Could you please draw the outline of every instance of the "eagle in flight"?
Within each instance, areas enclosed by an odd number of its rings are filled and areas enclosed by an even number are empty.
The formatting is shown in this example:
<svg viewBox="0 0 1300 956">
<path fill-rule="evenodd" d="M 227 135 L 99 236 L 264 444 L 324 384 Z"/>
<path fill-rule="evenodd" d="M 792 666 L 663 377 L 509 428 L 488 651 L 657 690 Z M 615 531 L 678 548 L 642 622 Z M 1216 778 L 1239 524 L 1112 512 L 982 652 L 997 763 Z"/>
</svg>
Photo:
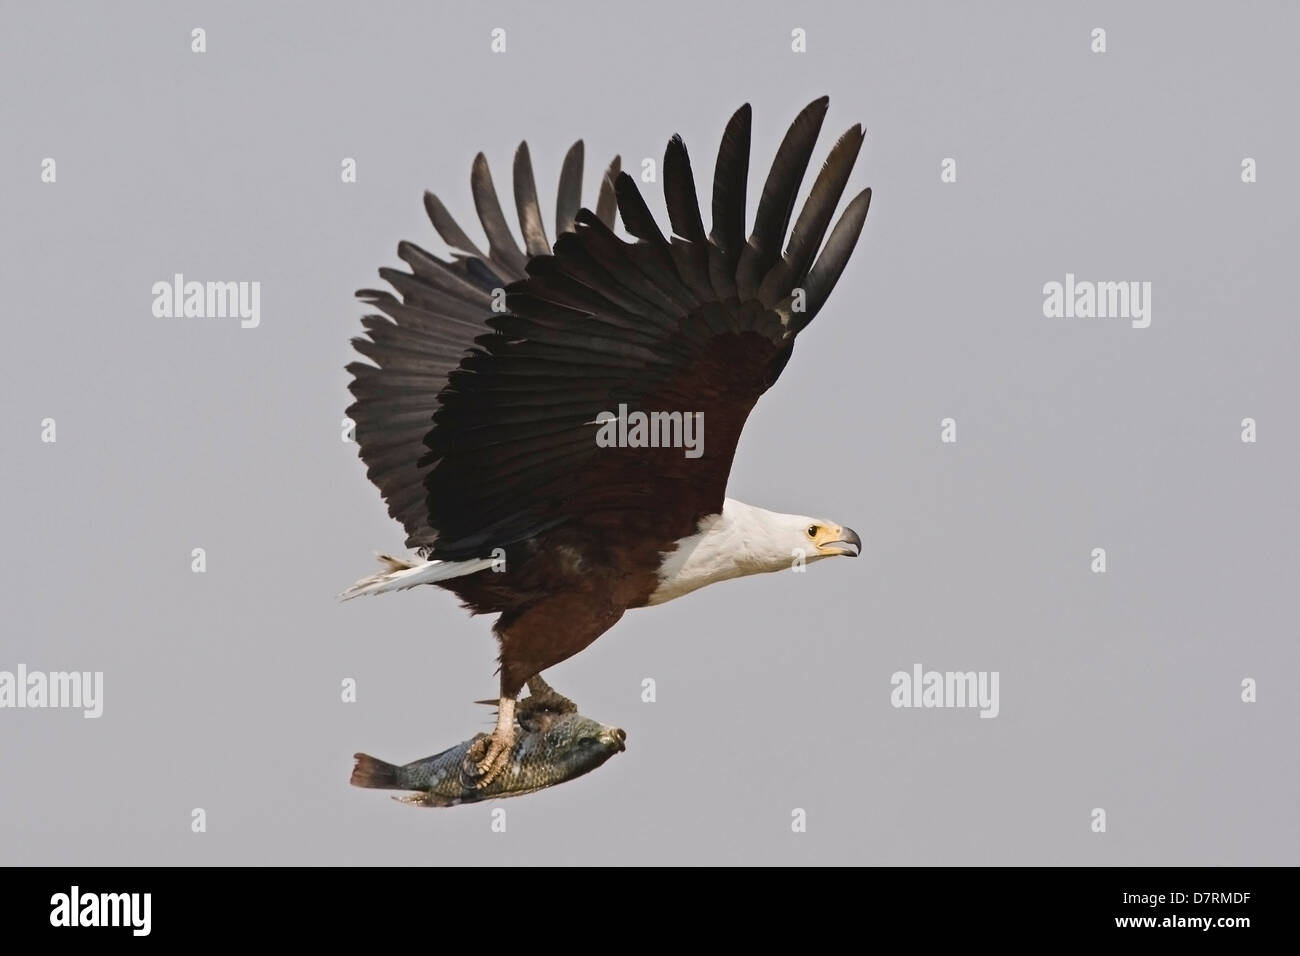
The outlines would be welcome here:
<svg viewBox="0 0 1300 956">
<path fill-rule="evenodd" d="M 771 512 L 724 496 L 738 439 L 750 411 L 789 361 L 796 337 L 820 311 L 849 259 L 868 213 L 870 189 L 857 193 L 826 236 L 864 139 L 858 124 L 835 141 L 781 249 L 829 102 L 824 96 L 805 107 L 790 126 L 770 167 L 748 239 L 744 235 L 751 131 L 750 105 L 742 106 L 726 124 L 714 169 L 710 231 L 703 226 L 688 150 L 678 135 L 669 140 L 661 171 L 672 236 L 661 232 L 632 178 L 614 160 L 602 181 L 594 213 L 581 205 L 583 142 L 568 150 L 559 177 L 554 246 L 548 241 L 526 142 L 514 154 L 513 189 L 524 249 L 511 234 L 483 154 L 474 160 L 470 187 L 488 247 L 485 253 L 457 224 L 437 197 L 426 192 L 425 206 L 434 228 L 452 251 L 449 262 L 405 241 L 397 249 L 410 271 L 381 268 L 378 273 L 397 292 L 361 290 L 358 297 L 381 313 L 366 316 L 354 348 L 368 360 L 348 365 L 354 402 L 348 409 L 367 474 L 405 529 L 410 558 L 381 557 L 381 570 L 343 593 L 346 598 L 430 584 L 452 591 L 472 613 L 496 613 L 500 682 L 496 728 L 471 752 L 469 773 L 484 786 L 500 772 L 514 742 L 517 698 L 526 684 L 533 697 L 573 706 L 549 687 L 540 673 L 586 648 L 631 609 L 659 604 L 711 583 L 860 551 L 858 534 L 826 518 Z M 689 453 L 667 441 L 598 441 L 614 410 L 634 410 L 661 424 L 697 415 L 704 439 Z M 632 242 L 614 233 L 616 212 Z"/>
</svg>

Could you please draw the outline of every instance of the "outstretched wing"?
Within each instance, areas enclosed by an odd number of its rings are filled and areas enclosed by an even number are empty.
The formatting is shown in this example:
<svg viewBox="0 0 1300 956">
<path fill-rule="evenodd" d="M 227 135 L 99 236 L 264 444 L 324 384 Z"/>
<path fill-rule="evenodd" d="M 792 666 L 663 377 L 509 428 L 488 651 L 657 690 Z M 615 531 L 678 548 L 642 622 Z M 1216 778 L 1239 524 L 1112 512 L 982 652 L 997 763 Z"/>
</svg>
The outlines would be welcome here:
<svg viewBox="0 0 1300 956">
<path fill-rule="evenodd" d="M 483 153 L 475 158 L 470 183 L 476 209 L 487 239 L 488 253 L 481 252 L 432 193 L 424 194 L 425 209 L 441 239 L 454 250 L 452 260 L 440 259 L 411 242 L 400 242 L 397 253 L 412 271 L 382 268 L 380 274 L 402 298 L 386 291 L 360 290 L 357 296 L 383 313 L 367 315 L 362 321 L 367 334 L 352 339 L 356 350 L 375 364 L 358 361 L 348 365 L 355 402 L 347 409 L 370 480 L 380 489 L 390 513 L 407 531 L 407 547 L 429 549 L 437 539 L 437 529 L 429 523 L 425 484 L 429 466 L 420 463 L 442 389 L 477 337 L 489 331 L 492 291 L 524 277 L 529 257 L 550 253 L 527 143 L 522 143 L 515 154 L 513 170 L 514 195 L 525 248 L 521 251 L 509 230 Z M 584 149 L 580 140 L 566 153 L 560 174 L 555 217 L 556 235 L 571 231 L 581 203 Z M 614 226 L 614 178 L 620 169 L 617 156 L 602 182 L 597 204 L 607 226 Z"/>
<path fill-rule="evenodd" d="M 631 177 L 621 173 L 614 180 L 619 214 L 634 243 L 617 238 L 605 217 L 580 210 L 572 232 L 560 236 L 551 255 L 537 255 L 526 263 L 526 277 L 507 287 L 507 313 L 489 316 L 487 333 L 451 374 L 425 442 L 427 522 L 439 532 L 433 554 L 450 560 L 476 556 L 567 522 L 587 522 L 590 527 L 644 528 L 669 541 L 690 534 L 701 517 L 720 511 L 737 442 L 751 407 L 785 368 L 796 336 L 821 309 L 851 254 L 868 211 L 870 190 L 857 194 L 822 245 L 864 138 L 860 126 L 851 127 L 833 147 L 781 252 L 799 188 L 829 103 L 824 97 L 805 107 L 791 126 L 771 166 L 748 240 L 743 237 L 751 116 L 747 104 L 732 117 L 724 134 L 714 175 L 712 232 L 705 236 L 686 147 L 678 136 L 669 142 L 663 166 L 665 197 L 674 236 L 664 238 Z M 697 458 L 680 447 L 602 447 L 597 441 L 602 413 L 617 413 L 621 405 L 636 412 L 703 416 L 703 443 Z"/>
</svg>

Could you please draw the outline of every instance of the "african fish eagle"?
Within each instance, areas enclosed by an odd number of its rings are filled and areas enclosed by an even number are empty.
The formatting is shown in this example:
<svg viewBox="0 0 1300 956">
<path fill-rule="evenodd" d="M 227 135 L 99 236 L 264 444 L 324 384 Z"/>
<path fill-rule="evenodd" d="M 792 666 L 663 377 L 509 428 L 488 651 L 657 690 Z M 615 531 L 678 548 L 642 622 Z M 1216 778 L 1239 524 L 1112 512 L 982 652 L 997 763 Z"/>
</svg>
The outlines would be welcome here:
<svg viewBox="0 0 1300 956">
<path fill-rule="evenodd" d="M 736 446 L 748 414 L 788 363 L 796 337 L 820 311 L 851 255 L 869 210 L 869 188 L 854 196 L 822 245 L 865 135 L 859 124 L 842 134 L 829 153 L 781 251 L 799 188 L 829 105 L 824 96 L 800 111 L 779 147 L 759 199 L 752 232 L 744 237 L 751 125 L 749 104 L 734 113 L 723 132 L 712 185 L 712 228 L 705 234 L 686 146 L 678 135 L 668 142 L 661 172 L 672 237 L 663 236 L 632 178 L 614 160 L 602 181 L 595 212 L 580 207 L 583 143 L 569 149 L 560 172 L 553 248 L 547 240 L 526 142 L 514 155 L 513 186 L 524 250 L 510 233 L 483 154 L 472 163 L 471 192 L 488 244 L 486 254 L 463 231 L 436 196 L 426 193 L 425 206 L 434 228 L 452 251 L 450 262 L 403 241 L 397 253 L 411 270 L 379 269 L 396 293 L 362 289 L 357 296 L 383 313 L 366 316 L 354 346 L 368 360 L 347 365 L 359 454 L 417 558 L 381 557 L 382 569 L 344 592 L 344 598 L 433 584 L 453 592 L 472 613 L 497 613 L 500 685 L 496 728 L 471 754 L 470 773 L 483 785 L 498 775 L 514 742 L 517 697 L 524 687 L 568 704 L 543 681 L 541 672 L 586 648 L 631 609 L 663 603 L 714 582 L 788 568 L 799 552 L 808 561 L 859 554 L 861 539 L 851 530 L 825 518 L 776 513 L 724 497 Z M 697 454 L 658 444 L 597 442 L 597 432 L 618 408 L 668 415 L 702 413 L 703 441 Z M 615 235 L 615 209 L 632 242 Z"/>
</svg>

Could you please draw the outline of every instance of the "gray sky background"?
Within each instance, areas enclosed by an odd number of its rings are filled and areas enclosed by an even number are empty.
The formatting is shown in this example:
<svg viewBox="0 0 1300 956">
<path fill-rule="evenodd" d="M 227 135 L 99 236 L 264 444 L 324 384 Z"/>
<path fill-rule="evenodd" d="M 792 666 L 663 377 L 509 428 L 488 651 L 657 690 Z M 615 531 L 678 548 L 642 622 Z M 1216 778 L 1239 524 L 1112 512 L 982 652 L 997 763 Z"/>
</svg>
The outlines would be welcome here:
<svg viewBox="0 0 1300 956">
<path fill-rule="evenodd" d="M 661 3 L 0 4 L 0 265 L 7 302 L 2 481 L 4 615 L 0 668 L 104 670 L 104 717 L 69 711 L 0 710 L 0 861 L 8 863 L 512 863 L 1266 864 L 1299 863 L 1295 582 L 1299 573 L 1296 270 L 1299 252 L 1294 4 Z M 830 517 L 860 531 L 866 556 L 720 586 L 638 613 L 549 676 L 590 715 L 627 729 L 629 750 L 589 777 L 525 799 L 440 811 L 409 809 L 346 784 L 354 750 L 402 761 L 433 753 L 489 726 L 495 651 L 487 626 L 433 588 L 340 605 L 333 597 L 403 538 L 340 432 L 361 289 L 407 238 L 442 252 L 420 203 L 427 187 L 470 222 L 469 163 L 481 148 L 503 184 L 518 140 L 529 140 L 547 210 L 565 148 L 586 138 L 586 199 L 615 151 L 632 167 L 682 133 L 704 196 L 724 121 L 742 101 L 754 104 L 751 204 L 779 139 L 799 108 L 824 92 L 832 103 L 816 162 L 845 127 L 862 120 L 869 134 L 850 187 L 876 190 L 863 238 L 836 291 L 746 429 L 728 493 L 763 507 Z M 918 662 L 937 670 L 999 670 L 1002 714 L 891 708 L 889 676 Z M 1154 283 L 1151 328 L 1120 320 L 1044 319 L 1041 286 L 1065 276 Z M 195 280 L 260 280 L 262 321 L 153 318 L 151 284 L 179 272 Z M 1109 573 L 1090 573 L 1091 548 L 1107 548 Z M 489 30 L 507 29 L 508 53 L 489 53 Z M 939 183 L 942 158 L 958 159 L 958 183 Z M 1090 53 L 1089 32 L 1107 28 L 1109 53 Z M 958 443 L 939 443 L 943 417 L 958 420 Z M 191 548 L 207 549 L 208 573 L 190 573 Z M 490 807 L 507 809 L 507 833 L 490 832 Z M 358 680 L 358 703 L 339 702 L 342 678 Z M 1244 156 L 1258 160 L 1258 184 L 1239 181 Z M 808 53 L 790 53 L 792 28 L 808 30 Z M 1108 833 L 1090 832 L 1091 808 L 1107 809 Z M 358 183 L 339 182 L 345 156 L 358 159 Z M 57 159 L 58 183 L 40 183 L 42 158 Z M 194 26 L 207 29 L 207 54 L 189 52 Z M 44 417 L 57 418 L 57 445 L 39 441 Z M 1239 701 L 1244 677 L 1259 681 L 1258 703 Z M 1245 416 L 1258 420 L 1258 444 L 1238 438 Z M 658 702 L 640 702 L 642 678 L 657 680 Z M 207 811 L 207 833 L 189 831 L 193 807 Z M 793 807 L 807 810 L 808 832 L 791 833 Z"/>
</svg>

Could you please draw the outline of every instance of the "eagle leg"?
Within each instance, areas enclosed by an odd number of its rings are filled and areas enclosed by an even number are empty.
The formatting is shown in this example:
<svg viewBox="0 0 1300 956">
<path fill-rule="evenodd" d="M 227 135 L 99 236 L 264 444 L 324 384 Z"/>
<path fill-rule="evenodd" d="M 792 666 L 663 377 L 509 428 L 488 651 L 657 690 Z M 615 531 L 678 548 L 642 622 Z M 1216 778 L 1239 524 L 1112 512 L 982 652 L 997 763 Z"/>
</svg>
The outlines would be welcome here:
<svg viewBox="0 0 1300 956">
<path fill-rule="evenodd" d="M 470 747 L 464 760 L 464 770 L 466 775 L 479 790 L 492 783 L 505 768 L 516 739 L 515 717 L 516 697 L 502 695 L 498 703 L 498 714 L 496 726 L 492 734 L 478 739 Z"/>
<path fill-rule="evenodd" d="M 562 592 L 516 612 L 503 613 L 493 628 L 500 642 L 500 690 L 497 726 L 492 735 L 475 743 L 466 755 L 467 773 L 480 789 L 489 785 L 507 765 L 516 740 L 517 698 L 526 685 L 531 695 L 523 704 L 523 715 L 528 722 L 524 729 L 532 733 L 545 725 L 554 713 L 576 712 L 576 705 L 552 689 L 539 675 L 546 668 L 562 662 L 586 647 L 618 621 L 624 610 L 624 606 L 597 603 L 593 614 L 593 594 L 582 590 Z"/>
</svg>

